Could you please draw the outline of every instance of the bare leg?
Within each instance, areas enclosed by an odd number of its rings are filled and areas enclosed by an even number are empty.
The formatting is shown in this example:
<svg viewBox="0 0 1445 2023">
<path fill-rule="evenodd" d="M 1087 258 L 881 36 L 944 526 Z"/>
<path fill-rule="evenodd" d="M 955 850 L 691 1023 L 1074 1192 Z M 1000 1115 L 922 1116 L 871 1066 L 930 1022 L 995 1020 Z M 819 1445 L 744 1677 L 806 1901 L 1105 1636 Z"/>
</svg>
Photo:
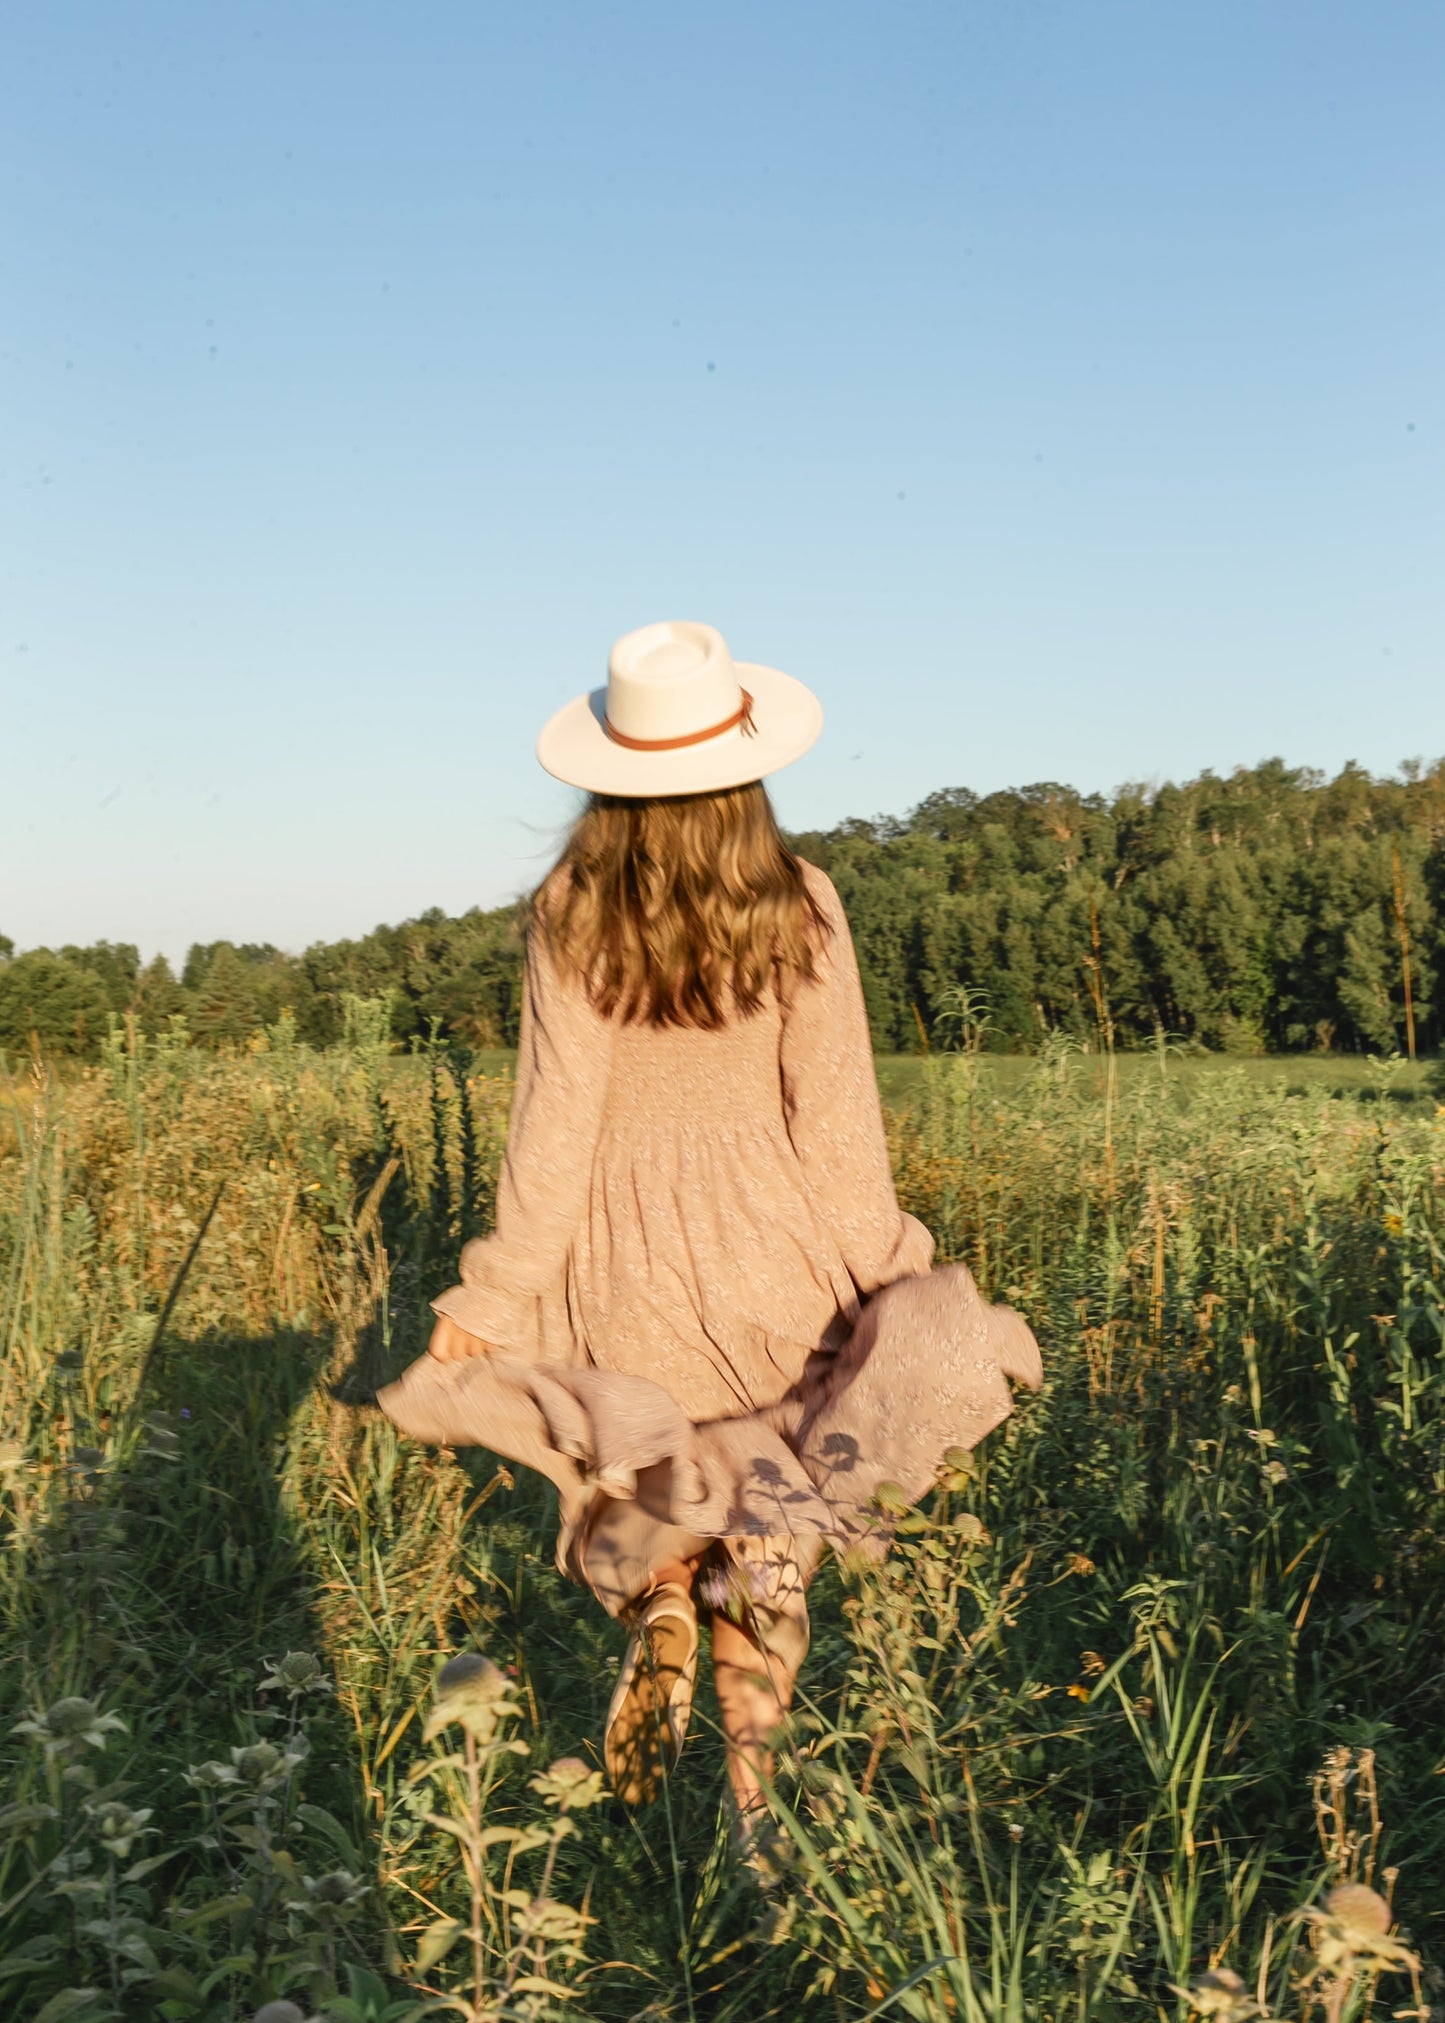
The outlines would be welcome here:
<svg viewBox="0 0 1445 2023">
<path fill-rule="evenodd" d="M 691 1594 L 696 1568 L 693 1562 L 681 1557 L 651 1567 L 647 1586 L 621 1614 L 632 1634 L 629 1651 L 608 1711 L 603 1757 L 615 1791 L 627 1805 L 651 1803 L 674 1764 L 687 1729 L 698 1650 L 697 1620 Z M 688 1598 L 679 1607 L 678 1595 Z"/>
<path fill-rule="evenodd" d="M 680 1588 L 687 1594 L 691 1594 L 701 1555 L 692 1559 L 667 1562 L 653 1569 L 650 1587 L 647 1591 L 652 1592 L 665 1585 L 673 1585 Z"/>
<path fill-rule="evenodd" d="M 791 1702 L 796 1676 L 775 1656 L 766 1655 L 749 1634 L 730 1619 L 718 1613 L 712 1621 L 712 1647 L 716 1689 L 728 1753 L 728 1772 L 739 1816 L 744 1831 L 767 1810 L 760 1776 L 771 1778 L 775 1759 L 766 1742 L 781 1724 Z"/>
</svg>

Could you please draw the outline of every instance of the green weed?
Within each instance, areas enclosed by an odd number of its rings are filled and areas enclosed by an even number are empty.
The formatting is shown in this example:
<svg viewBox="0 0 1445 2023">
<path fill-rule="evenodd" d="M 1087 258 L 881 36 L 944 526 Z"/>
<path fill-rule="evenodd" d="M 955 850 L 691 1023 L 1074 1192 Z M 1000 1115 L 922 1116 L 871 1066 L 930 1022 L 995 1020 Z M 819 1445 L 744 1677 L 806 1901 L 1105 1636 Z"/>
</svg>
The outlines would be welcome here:
<svg viewBox="0 0 1445 2023">
<path fill-rule="evenodd" d="M 552 1568 L 548 1497 L 482 1455 L 433 1454 L 401 1442 L 367 1400 L 424 1342 L 428 1299 L 490 1211 L 510 1088 L 440 1046 L 391 1053 L 384 1008 L 353 1000 L 342 1045 L 316 1053 L 283 1020 L 244 1048 L 197 1052 L 178 1035 L 110 1042 L 98 1065 L 55 1083 L 40 1069 L 11 1079 L 0 1115 L 0 1612 L 0 2003 L 20 2020 L 98 2017 L 402 2019 L 437 2001 L 468 2017 L 712 2018 L 1057 2018 L 1421 2014 L 1445 1951 L 1441 1498 L 1445 1491 L 1445 1119 L 1430 1104 L 1290 1091 L 1241 1069 L 1199 1074 L 1167 1050 L 1096 1087 L 1098 1061 L 1060 1043 L 1007 1075 L 975 1046 L 925 1060 L 889 1128 L 901 1195 L 992 1293 L 1021 1307 L 1044 1342 L 1047 1389 L 897 1522 L 888 1562 L 826 1569 L 816 1586 L 815 1641 L 775 1782 L 776 1831 L 751 1871 L 732 1860 L 719 1807 L 722 1756 L 706 1691 L 669 1811 L 627 1816 L 597 1786 L 597 1746 L 622 1635 Z"/>
</svg>

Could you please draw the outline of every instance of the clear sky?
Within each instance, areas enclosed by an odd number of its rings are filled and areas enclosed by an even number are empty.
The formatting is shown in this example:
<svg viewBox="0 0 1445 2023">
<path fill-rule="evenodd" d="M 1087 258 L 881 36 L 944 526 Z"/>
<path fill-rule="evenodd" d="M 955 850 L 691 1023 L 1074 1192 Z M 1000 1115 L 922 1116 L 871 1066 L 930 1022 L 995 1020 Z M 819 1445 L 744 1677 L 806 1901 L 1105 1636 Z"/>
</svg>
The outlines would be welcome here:
<svg viewBox="0 0 1445 2023">
<path fill-rule="evenodd" d="M 661 616 L 697 617 L 818 689 L 829 717 L 820 747 L 774 786 L 782 818 L 799 826 L 906 808 L 935 788 L 1060 780 L 1098 789 L 1280 756 L 1329 769 L 1445 751 L 1445 120 L 1445 11 L 1436 0 L 877 0 L 593 4 L 28 0 L 0 30 L 0 401 L 0 928 L 22 945 L 106 936 L 172 952 L 218 935 L 298 946 L 422 910 L 494 902 L 536 880 L 573 803 L 531 756 L 544 716 L 601 678 L 613 636 Z"/>
</svg>

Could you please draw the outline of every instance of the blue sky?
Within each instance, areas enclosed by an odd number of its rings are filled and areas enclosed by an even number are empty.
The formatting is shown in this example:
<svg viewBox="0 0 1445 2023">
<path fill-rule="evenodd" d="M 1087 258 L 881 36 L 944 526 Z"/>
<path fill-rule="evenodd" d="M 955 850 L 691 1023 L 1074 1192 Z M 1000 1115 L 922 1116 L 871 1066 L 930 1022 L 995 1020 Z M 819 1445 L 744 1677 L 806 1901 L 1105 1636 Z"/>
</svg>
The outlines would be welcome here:
<svg viewBox="0 0 1445 2023">
<path fill-rule="evenodd" d="M 1445 15 L 1436 3 L 1048 0 L 732 5 L 170 4 L 30 0 L 0 35 L 0 164 L 10 208 L 0 281 L 0 928 L 22 945 L 106 936 L 172 952 L 219 935 L 299 946 L 421 910 L 495 902 L 537 878 L 574 803 L 532 760 L 539 722 L 601 676 L 612 637 L 659 616 L 697 617 L 818 689 L 829 717 L 822 744 L 774 785 L 782 818 L 799 826 L 908 807 L 934 788 L 1061 780 L 1096 789 L 1281 756 L 1327 769 L 1445 751 L 1444 158 L 1439 112 Z"/>
</svg>

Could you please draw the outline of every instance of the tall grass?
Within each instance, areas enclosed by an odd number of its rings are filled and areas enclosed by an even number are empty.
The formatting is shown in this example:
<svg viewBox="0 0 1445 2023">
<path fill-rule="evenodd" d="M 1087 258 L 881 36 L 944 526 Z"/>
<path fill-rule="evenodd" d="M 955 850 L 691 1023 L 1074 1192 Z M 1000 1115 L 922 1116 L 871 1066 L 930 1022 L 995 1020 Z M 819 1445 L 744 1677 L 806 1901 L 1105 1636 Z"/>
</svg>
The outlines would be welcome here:
<svg viewBox="0 0 1445 2023">
<path fill-rule="evenodd" d="M 437 1455 L 403 1444 L 367 1402 L 374 1384 L 422 1347 L 430 1293 L 489 1214 L 510 1091 L 442 1049 L 390 1053 L 382 1008 L 354 1002 L 342 1046 L 316 1054 L 283 1025 L 234 1055 L 117 1037 L 98 1067 L 63 1083 L 18 1070 L 0 1105 L 0 1474 L 4 1483 L 0 2010 L 13 2015 L 245 2017 L 280 1996 L 337 2016 L 403 2015 L 428 1993 L 478 2016 L 1040 2018 L 1409 2010 L 1445 1951 L 1445 1539 L 1444 1118 L 1426 1105 L 1290 1094 L 1229 1070 L 1181 1077 L 1169 1056 L 1118 1080 L 1106 1125 L 1087 1064 L 1055 1045 L 1022 1077 L 970 1052 L 930 1060 L 889 1127 L 901 1194 L 991 1293 L 1023 1308 L 1044 1342 L 1049 1387 L 900 1524 L 892 1560 L 819 1578 L 815 1644 L 773 1792 L 779 1830 L 752 1874 L 734 1867 L 719 1812 L 721 1754 L 710 1701 L 664 1808 L 634 1817 L 587 1797 L 621 1633 L 553 1571 L 547 1498 L 482 1455 Z M 475 1649 L 502 1668 L 480 1703 L 435 1685 L 444 1662 Z M 1329 1891 L 1368 1885 L 1398 1923 L 1361 1937 Z"/>
</svg>

